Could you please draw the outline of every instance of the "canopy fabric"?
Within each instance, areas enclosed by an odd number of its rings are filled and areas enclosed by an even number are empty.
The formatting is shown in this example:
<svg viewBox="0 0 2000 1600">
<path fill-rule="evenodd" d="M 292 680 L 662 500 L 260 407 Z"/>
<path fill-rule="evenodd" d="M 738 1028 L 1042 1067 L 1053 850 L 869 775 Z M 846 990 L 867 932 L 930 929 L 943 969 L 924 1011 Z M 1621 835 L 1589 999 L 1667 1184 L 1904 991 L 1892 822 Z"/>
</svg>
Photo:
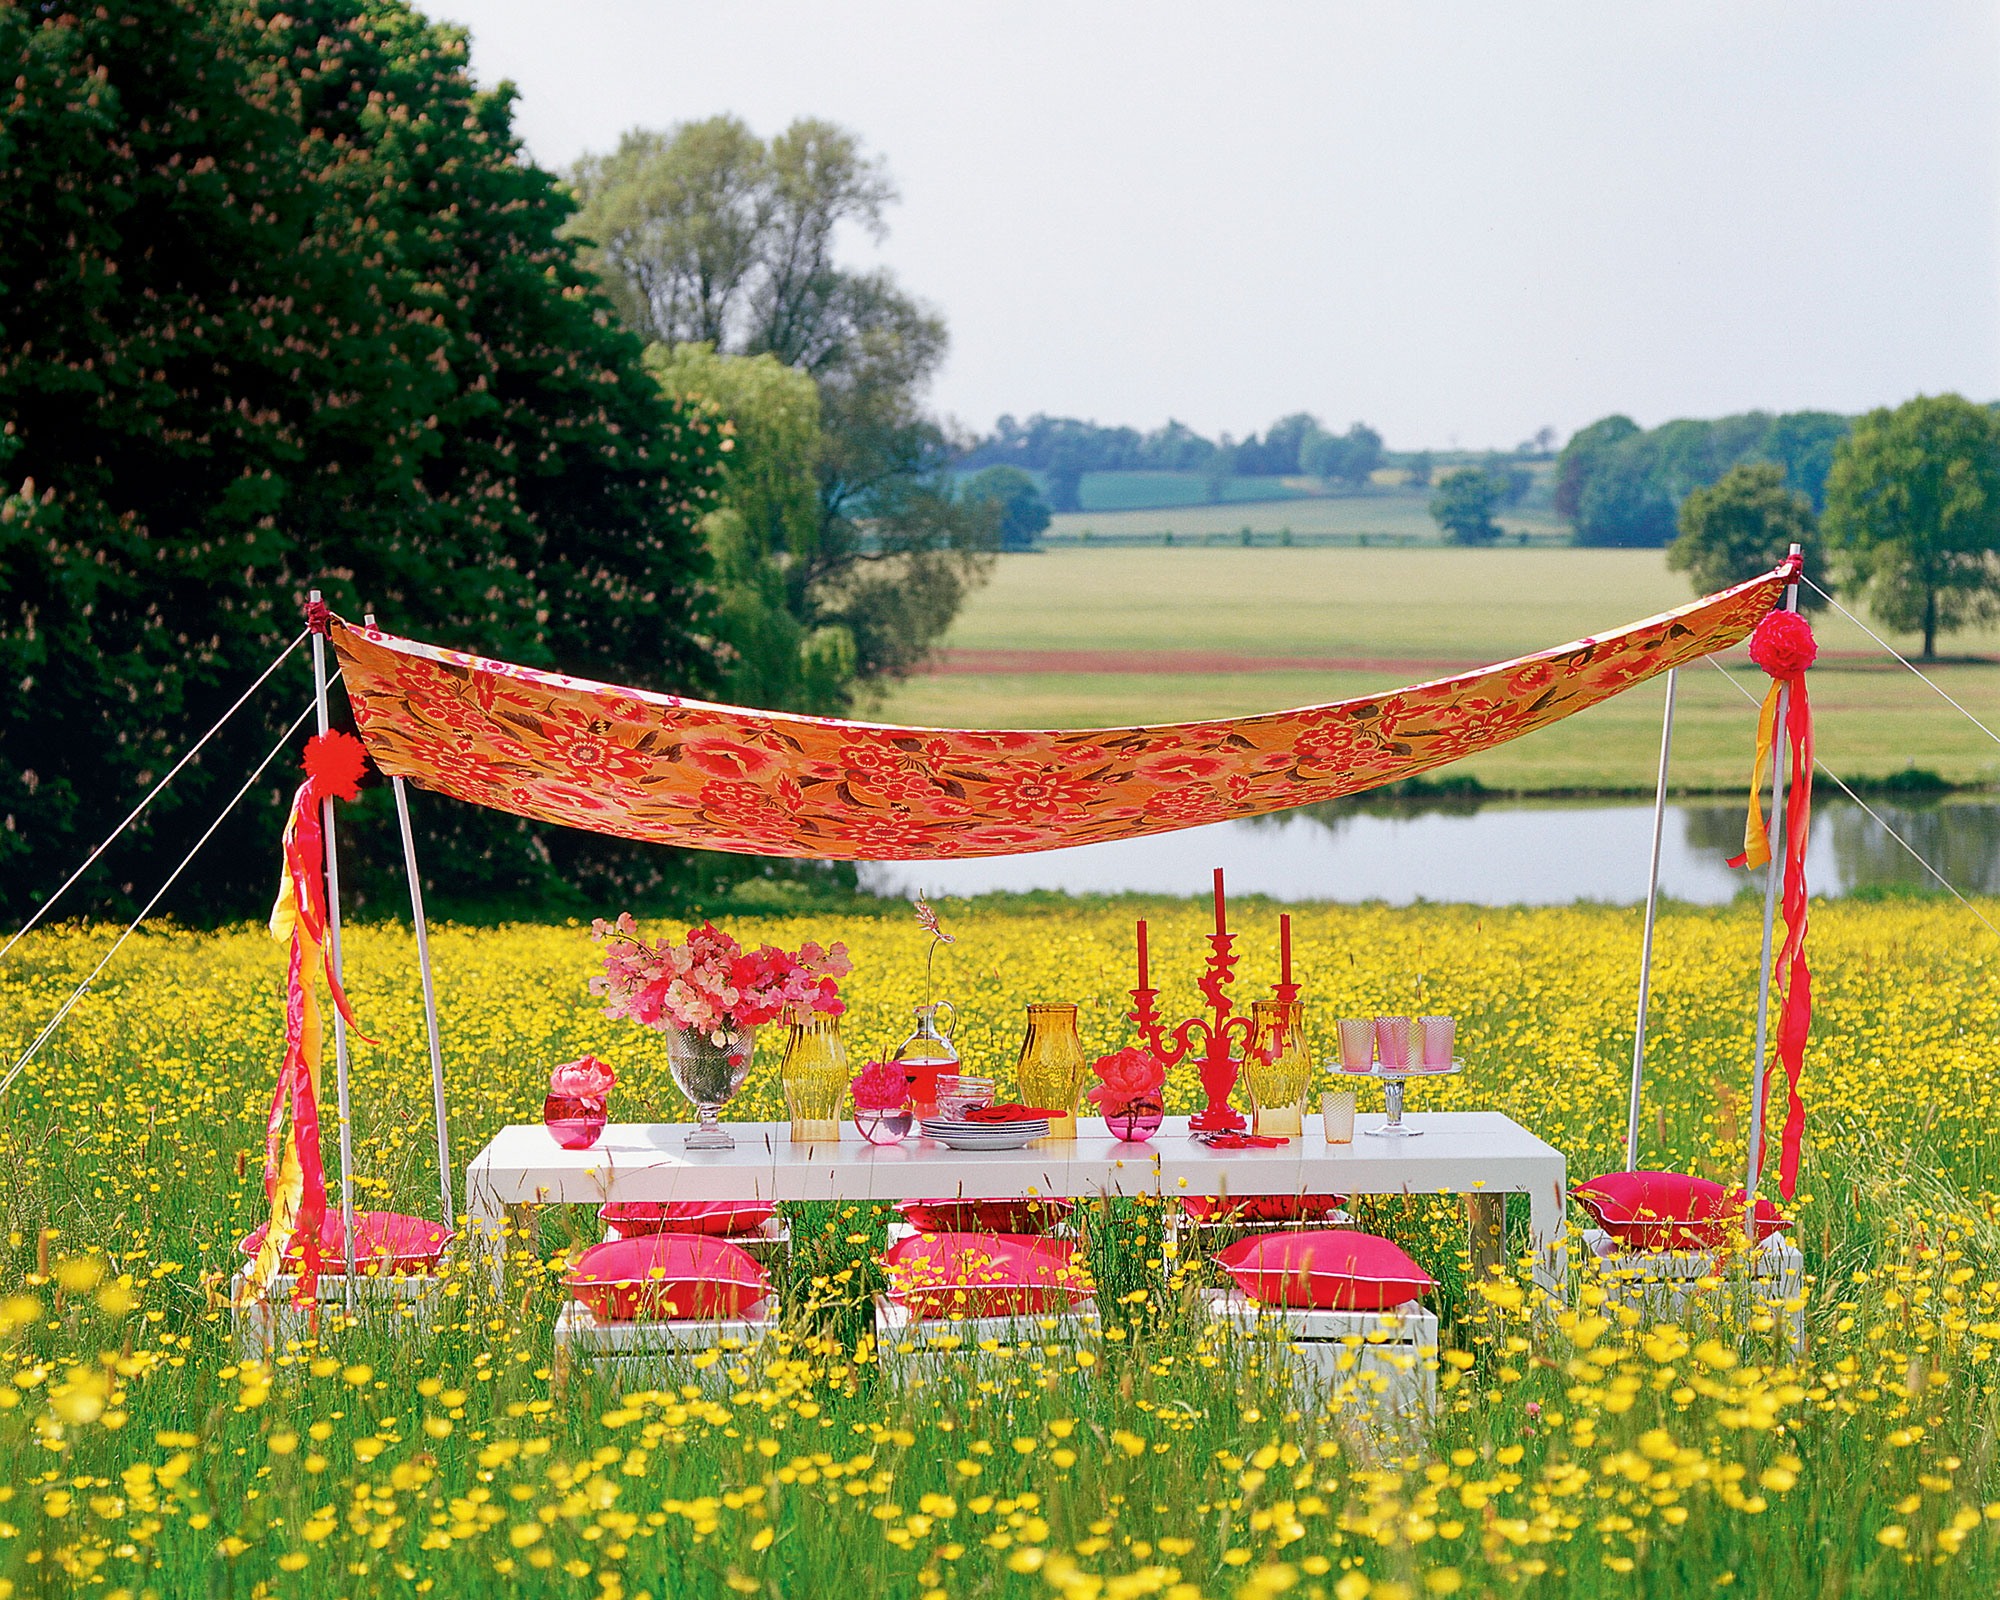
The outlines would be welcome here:
<svg viewBox="0 0 2000 1600">
<path fill-rule="evenodd" d="M 1621 629 L 1479 670 L 1380 695 L 1250 717 L 1141 728 L 1031 731 L 927 729 L 825 719 L 720 705 L 540 671 L 334 621 L 331 633 L 362 739 L 380 770 L 443 794 L 542 821 L 659 843 L 736 853 L 840 860 L 912 860 L 1009 854 L 1117 840 L 1274 812 L 1382 786 L 1479 753 L 1591 707 L 1663 671 L 1738 644 L 1774 606 L 1792 569 L 1787 567 Z"/>
</svg>

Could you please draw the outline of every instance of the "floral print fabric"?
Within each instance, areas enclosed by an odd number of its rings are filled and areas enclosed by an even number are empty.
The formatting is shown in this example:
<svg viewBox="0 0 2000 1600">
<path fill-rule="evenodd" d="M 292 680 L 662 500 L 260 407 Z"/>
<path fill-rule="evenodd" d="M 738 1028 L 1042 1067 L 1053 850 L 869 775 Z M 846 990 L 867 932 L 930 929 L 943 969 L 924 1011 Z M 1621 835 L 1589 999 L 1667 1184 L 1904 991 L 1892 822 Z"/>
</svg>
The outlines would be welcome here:
<svg viewBox="0 0 2000 1600">
<path fill-rule="evenodd" d="M 648 841 L 736 853 L 825 859 L 906 860 L 1007 854 L 1121 839 L 1272 812 L 1376 788 L 1485 750 L 1588 708 L 1665 670 L 1740 643 L 1776 602 L 1790 569 L 1785 568 L 1612 633 L 1392 693 L 1244 718 L 1127 729 L 1028 731 L 907 728 L 761 711 L 590 682 L 334 622 L 332 636 L 363 740 L 380 770 L 456 798 L 548 822 Z"/>
</svg>

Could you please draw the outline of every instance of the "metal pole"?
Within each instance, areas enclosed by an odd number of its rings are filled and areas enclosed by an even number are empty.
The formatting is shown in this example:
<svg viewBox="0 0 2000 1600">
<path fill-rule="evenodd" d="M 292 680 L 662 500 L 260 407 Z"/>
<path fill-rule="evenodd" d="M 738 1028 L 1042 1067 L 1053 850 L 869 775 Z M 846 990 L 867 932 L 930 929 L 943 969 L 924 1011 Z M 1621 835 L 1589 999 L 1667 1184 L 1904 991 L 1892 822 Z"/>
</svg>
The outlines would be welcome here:
<svg viewBox="0 0 2000 1600">
<path fill-rule="evenodd" d="M 345 1268 L 345 1302 L 350 1315 L 355 1305 L 355 1236 L 348 1049 L 345 1023 L 338 1006 L 332 1008 L 336 1059 L 338 1127 Z M 333 824 L 333 803 L 330 796 L 320 800 L 328 908 L 329 952 L 334 979 L 344 982 L 341 946 L 337 850 Z M 312 644 L 318 732 L 323 735 L 329 731 L 328 694 L 324 633 L 313 631 Z M 316 604 L 322 599 L 320 590 L 310 590 L 309 599 Z"/>
<path fill-rule="evenodd" d="M 1763 1157 L 1765 1088 L 1767 1068 L 1768 1015 L 1772 979 L 1774 924 L 1785 855 L 1785 749 L 1789 688 L 1780 686 L 1774 723 L 1773 774 L 1772 780 L 1773 810 L 1768 836 L 1771 842 L 1764 906 L 1750 1119 L 1751 1130 L 1746 1159 L 1745 1228 L 1754 1237 L 1753 1222 Z M 1786 589 L 1784 608 L 1794 612 L 1798 607 L 1798 587 L 1795 579 Z M 1793 544 L 1791 554 L 1796 559 L 1801 547 Z"/>
<path fill-rule="evenodd" d="M 456 1216 L 452 1186 L 447 1123 L 445 1083 L 425 911 L 404 779 L 397 777 L 391 780 L 402 840 L 419 962 L 432 1081 L 442 1219 L 446 1228 L 454 1228 Z M 372 612 L 363 619 L 370 628 L 377 626 Z"/>
<path fill-rule="evenodd" d="M 1662 737 L 1657 778 L 1647 897 L 1645 908 L 1626 1150 L 1625 1171 L 1637 1170 L 1638 1135 L 1650 985 L 1650 970 L 1653 950 L 1667 786 L 1677 682 L 1677 667 L 1667 672 Z"/>
</svg>

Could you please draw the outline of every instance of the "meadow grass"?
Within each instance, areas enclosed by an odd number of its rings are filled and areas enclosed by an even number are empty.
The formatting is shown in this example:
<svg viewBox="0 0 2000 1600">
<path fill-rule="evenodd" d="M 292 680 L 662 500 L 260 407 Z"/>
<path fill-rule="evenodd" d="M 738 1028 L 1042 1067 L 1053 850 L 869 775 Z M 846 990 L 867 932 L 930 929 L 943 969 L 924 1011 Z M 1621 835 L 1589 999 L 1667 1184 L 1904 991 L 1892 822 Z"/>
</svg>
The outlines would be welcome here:
<svg viewBox="0 0 2000 1600">
<path fill-rule="evenodd" d="M 1179 550 L 1064 550 L 1002 558 L 992 582 L 970 599 L 943 643 L 947 649 L 1050 652 L 1050 671 L 922 676 L 896 686 L 872 715 L 882 720 L 932 726 L 1114 726 L 1255 713 L 1397 688 L 1463 665 L 1496 662 L 1609 629 L 1686 602 L 1692 593 L 1658 551 L 1409 549 Z M 1835 614 L 1815 619 L 1824 657 L 1811 676 L 1821 756 L 1840 775 L 1884 776 L 1914 763 L 1960 783 L 1989 782 L 2000 769 L 1993 739 L 1880 653 L 1861 631 Z M 1452 768 L 1500 790 L 1650 789 L 1657 759 L 1661 689 L 1646 687 Z M 1746 781 L 1755 706 L 1705 663 L 1682 672 L 1672 782 L 1687 789 L 1726 789 Z M 1195 651 L 1267 658 L 1289 656 L 1388 663 L 1373 671 L 1080 672 L 1059 653 L 1074 651 Z M 1945 688 L 1976 711 L 2000 702 L 2000 665 L 1974 659 L 1935 668 Z M 1739 684 L 1760 699 L 1766 681 L 1740 651 L 1725 658 Z M 1966 657 L 2000 649 L 2000 635 L 1973 631 L 1947 642 Z M 1908 654 L 1915 642 L 1885 634 Z"/>
<path fill-rule="evenodd" d="M 1537 1311 L 1515 1274 L 1470 1284 L 1456 1203 L 1424 1197 L 1370 1203 L 1365 1217 L 1438 1275 L 1446 1338 L 1436 1417 L 1395 1429 L 1301 1400 L 1274 1375 L 1267 1349 L 1215 1337 L 1194 1312 L 1200 1266 L 1164 1249 L 1157 1206 L 1086 1207 L 1106 1331 L 1082 1342 L 1060 1336 L 899 1387 L 865 1331 L 883 1215 L 868 1205 L 798 1208 L 782 1339 L 642 1378 L 555 1377 L 550 1335 L 566 1253 L 595 1237 L 588 1214 L 548 1207 L 514 1249 L 506 1293 L 465 1259 L 441 1283 L 433 1327 L 334 1326 L 269 1362 L 236 1359 L 217 1290 L 263 1203 L 257 1172 L 281 1022 L 281 950 L 254 928 L 144 936 L 12 1092 L 0 1141 L 10 1251 L 0 1304 L 13 1381 L 0 1391 L 0 1576 L 7 1595 L 819 1595 L 858 1585 L 886 1596 L 1327 1596 L 1350 1600 L 1472 1595 L 1970 1595 L 2000 1583 L 2000 1472 L 1993 1359 L 2000 1332 L 1994 1093 L 2000 1030 L 1991 938 L 1954 905 L 1914 901 L 1814 906 L 1817 1021 L 1810 1061 L 1811 1140 L 1794 1218 L 1809 1270 L 1808 1349 L 1795 1357 L 1758 1307 L 1669 1327 L 1614 1311 L 1586 1276 L 1566 1308 Z M 1322 1044 L 1336 1015 L 1438 1009 L 1461 1016 L 1469 1073 L 1427 1089 L 1426 1105 L 1499 1108 L 1567 1151 L 1573 1178 L 1620 1165 L 1637 915 L 1616 909 L 1293 907 L 1298 961 Z M 533 1116 L 550 1064 L 590 1049 L 617 1064 L 619 1118 L 681 1118 L 657 1039 L 600 1017 L 582 989 L 596 952 L 576 925 L 436 932 L 458 1159 L 502 1125 Z M 1758 921 L 1751 907 L 1669 911 L 1660 930 L 1642 1161 L 1731 1179 L 1741 1167 Z M 1092 1051 L 1124 1043 L 1130 907 L 945 906 L 960 942 L 941 953 L 939 989 L 964 1005 L 966 1057 L 1007 1077 L 1026 1000 L 1075 999 Z M 351 993 L 379 1047 L 355 1046 L 355 1130 L 364 1204 L 424 1212 L 435 1204 L 421 1026 L 407 930 L 372 924 L 350 930 Z M 844 938 L 856 954 L 846 1029 L 857 1056 L 896 1040 L 921 993 L 923 936 L 904 917 L 750 920 L 748 939 Z M 30 937 L 0 980 L 0 1044 L 24 1040 L 109 935 L 68 926 Z M 1193 1006 L 1203 908 L 1152 902 L 1154 958 L 1168 1008 Z M 1273 979 L 1272 908 L 1243 905 L 1243 994 Z M 738 1113 L 778 1114 L 768 1045 Z"/>
<path fill-rule="evenodd" d="M 1296 535 L 1355 541 L 1365 535 L 1436 546 L 1441 543 L 1439 528 L 1429 513 L 1429 491 L 1376 490 L 1360 494 L 1226 500 L 1222 503 L 1160 504 L 1135 509 L 1095 508 L 1055 515 L 1048 532 L 1059 540 L 1078 539 L 1087 531 L 1095 538 L 1152 538 L 1171 531 L 1177 542 L 1228 538 L 1246 527 L 1263 536 L 1289 529 Z M 1524 532 L 1538 542 L 1562 540 L 1568 531 L 1549 511 L 1517 507 L 1497 512 L 1495 520 L 1510 540 Z M 1086 478 L 1086 501 L 1091 486 Z"/>
</svg>

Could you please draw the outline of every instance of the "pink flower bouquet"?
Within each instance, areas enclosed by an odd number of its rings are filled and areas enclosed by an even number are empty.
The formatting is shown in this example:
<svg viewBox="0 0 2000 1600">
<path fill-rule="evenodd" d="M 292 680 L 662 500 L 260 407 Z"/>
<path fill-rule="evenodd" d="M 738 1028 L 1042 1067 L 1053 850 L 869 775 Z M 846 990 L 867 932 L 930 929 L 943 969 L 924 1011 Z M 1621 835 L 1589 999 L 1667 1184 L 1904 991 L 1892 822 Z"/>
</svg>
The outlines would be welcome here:
<svg viewBox="0 0 2000 1600">
<path fill-rule="evenodd" d="M 852 1080 L 851 1089 L 857 1111 L 883 1111 L 899 1109 L 904 1105 L 908 1094 L 908 1078 L 901 1065 L 877 1060 L 869 1062 Z"/>
<path fill-rule="evenodd" d="M 1165 1067 L 1148 1049 L 1135 1046 L 1098 1058 L 1093 1069 L 1100 1081 L 1086 1093 L 1106 1116 L 1128 1106 L 1145 1104 L 1156 1107 L 1160 1104 L 1166 1077 Z"/>
<path fill-rule="evenodd" d="M 838 1016 L 845 1009 L 836 981 L 853 970 L 842 943 L 825 950 L 810 940 L 793 953 L 766 944 L 750 951 L 709 922 L 689 930 L 682 942 L 650 944 L 640 937 L 634 919 L 626 912 L 613 923 L 593 921 L 592 937 L 607 942 L 603 975 L 590 979 L 590 992 L 608 997 L 604 1013 L 662 1031 L 676 1027 L 707 1034 L 720 1046 L 734 1027 L 754 1027 L 777 1018 L 786 1007 Z"/>
</svg>

